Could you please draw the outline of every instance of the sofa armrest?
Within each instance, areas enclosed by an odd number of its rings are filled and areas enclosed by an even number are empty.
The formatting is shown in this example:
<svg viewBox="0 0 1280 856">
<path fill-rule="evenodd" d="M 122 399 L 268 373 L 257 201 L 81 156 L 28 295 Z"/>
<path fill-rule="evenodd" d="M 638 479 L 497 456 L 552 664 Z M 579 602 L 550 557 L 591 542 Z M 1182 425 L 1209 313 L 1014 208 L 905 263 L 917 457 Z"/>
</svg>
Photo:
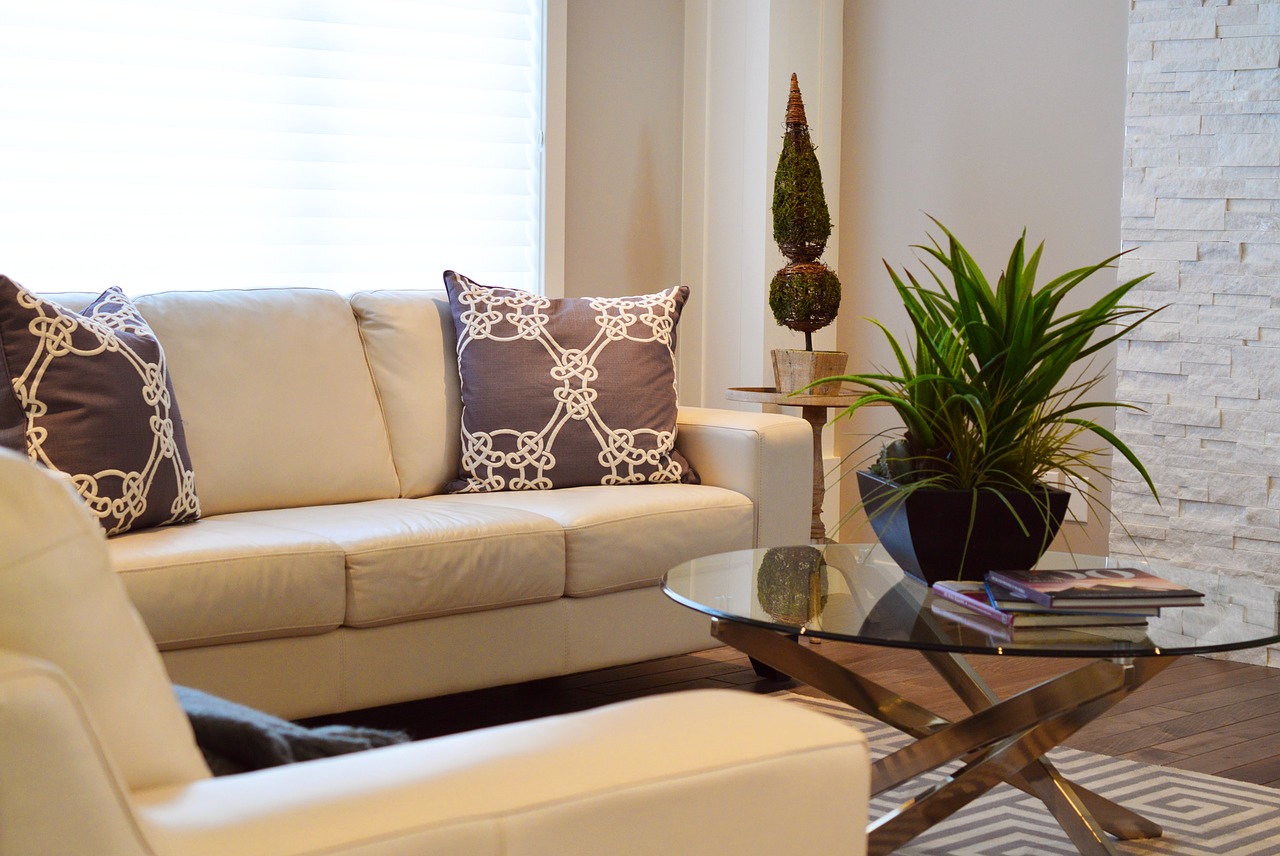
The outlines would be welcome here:
<svg viewBox="0 0 1280 856">
<path fill-rule="evenodd" d="M 678 414 L 676 447 L 692 464 L 704 484 L 728 488 L 750 497 L 755 506 L 755 547 L 768 547 L 807 543 L 811 524 L 813 455 L 812 429 L 804 420 L 793 416 L 719 409 L 681 406 Z"/>
<path fill-rule="evenodd" d="M 305 853 L 414 854 L 615 854 L 696 853 L 775 854 L 795 849 L 797 830 L 803 830 L 804 848 L 819 853 L 865 854 L 870 761 L 864 736 L 840 721 L 786 702 L 726 689 L 667 694 L 577 713 L 210 780 L 142 795 L 140 813 L 164 854 L 264 856 Z"/>
</svg>

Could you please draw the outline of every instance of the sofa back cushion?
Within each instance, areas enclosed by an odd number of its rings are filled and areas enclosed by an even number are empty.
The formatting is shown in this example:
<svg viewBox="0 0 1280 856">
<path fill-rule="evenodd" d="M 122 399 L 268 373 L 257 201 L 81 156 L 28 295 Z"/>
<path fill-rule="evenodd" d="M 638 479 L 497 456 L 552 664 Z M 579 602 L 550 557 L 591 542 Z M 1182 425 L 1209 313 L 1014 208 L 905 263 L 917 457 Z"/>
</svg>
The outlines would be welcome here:
<svg viewBox="0 0 1280 856">
<path fill-rule="evenodd" d="M 364 341 L 369 364 L 384 411 L 390 443 L 401 485 L 401 496 L 414 498 L 443 493 L 447 482 L 457 477 L 460 454 L 461 403 L 455 346 L 455 334 L 445 291 L 379 291 L 356 293 L 350 300 Z"/>
<path fill-rule="evenodd" d="M 384 422 L 349 300 L 334 292 L 307 288 L 163 293 L 139 296 L 136 303 L 164 347 L 176 394 L 181 402 L 188 446 L 197 476 L 203 515 L 397 497 L 399 489 Z"/>
</svg>

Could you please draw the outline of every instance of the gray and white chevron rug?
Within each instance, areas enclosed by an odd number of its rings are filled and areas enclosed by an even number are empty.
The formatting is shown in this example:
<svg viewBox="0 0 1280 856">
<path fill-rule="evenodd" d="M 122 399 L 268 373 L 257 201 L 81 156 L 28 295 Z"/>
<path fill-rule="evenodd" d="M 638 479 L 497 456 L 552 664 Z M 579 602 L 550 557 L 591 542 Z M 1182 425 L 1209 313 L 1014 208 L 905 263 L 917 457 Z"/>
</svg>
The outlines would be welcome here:
<svg viewBox="0 0 1280 856">
<path fill-rule="evenodd" d="M 1280 790 L 1167 767 L 1154 766 L 1061 747 L 1048 755 L 1062 774 L 1161 824 L 1165 832 L 1161 838 L 1115 843 L 1123 854 L 1175 854 L 1179 856 L 1277 856 L 1280 852 Z M 898 850 L 898 856 L 1075 856 L 1078 852 L 1039 801 L 1008 785 L 1001 785 Z M 867 735 L 874 760 L 910 742 L 908 736 L 838 702 L 783 692 L 775 695 L 851 722 Z M 871 815 L 873 819 L 897 807 L 910 793 L 917 792 L 927 777 L 871 800 Z"/>
</svg>

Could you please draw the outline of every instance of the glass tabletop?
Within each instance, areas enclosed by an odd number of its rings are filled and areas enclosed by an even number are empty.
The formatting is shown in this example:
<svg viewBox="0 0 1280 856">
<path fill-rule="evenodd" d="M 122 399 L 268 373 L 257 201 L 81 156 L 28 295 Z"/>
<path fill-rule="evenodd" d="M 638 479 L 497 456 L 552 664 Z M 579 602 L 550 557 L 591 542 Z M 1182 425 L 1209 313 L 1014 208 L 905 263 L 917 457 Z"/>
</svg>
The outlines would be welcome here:
<svg viewBox="0 0 1280 856">
<path fill-rule="evenodd" d="M 663 590 L 677 602 L 714 617 L 816 638 L 914 649 L 979 654 L 1112 658 L 1213 653 L 1280 643 L 1280 633 L 1232 619 L 1239 614 L 1207 593 L 1202 606 L 1165 608 L 1142 624 L 1072 628 L 1024 627 L 1004 629 L 979 619 L 966 623 L 932 608 L 935 597 L 926 583 L 904 573 L 879 546 L 834 544 L 737 551 L 695 559 L 671 569 L 663 578 Z M 1111 563 L 1106 558 L 1049 552 L 1037 568 L 1104 567 Z"/>
</svg>

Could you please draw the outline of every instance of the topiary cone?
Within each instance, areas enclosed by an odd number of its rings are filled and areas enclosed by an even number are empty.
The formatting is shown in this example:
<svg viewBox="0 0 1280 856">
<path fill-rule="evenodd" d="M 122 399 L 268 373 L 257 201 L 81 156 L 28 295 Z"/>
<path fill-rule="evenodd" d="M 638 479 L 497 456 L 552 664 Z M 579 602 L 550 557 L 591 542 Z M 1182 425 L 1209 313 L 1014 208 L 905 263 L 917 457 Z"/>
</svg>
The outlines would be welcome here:
<svg viewBox="0 0 1280 856">
<path fill-rule="evenodd" d="M 821 171 L 810 136 L 797 77 L 793 73 L 786 114 L 786 128 L 775 176 L 773 207 L 774 238 L 783 254 L 792 262 L 806 262 L 816 260 L 823 251 L 832 229 L 822 184 Z"/>
</svg>

